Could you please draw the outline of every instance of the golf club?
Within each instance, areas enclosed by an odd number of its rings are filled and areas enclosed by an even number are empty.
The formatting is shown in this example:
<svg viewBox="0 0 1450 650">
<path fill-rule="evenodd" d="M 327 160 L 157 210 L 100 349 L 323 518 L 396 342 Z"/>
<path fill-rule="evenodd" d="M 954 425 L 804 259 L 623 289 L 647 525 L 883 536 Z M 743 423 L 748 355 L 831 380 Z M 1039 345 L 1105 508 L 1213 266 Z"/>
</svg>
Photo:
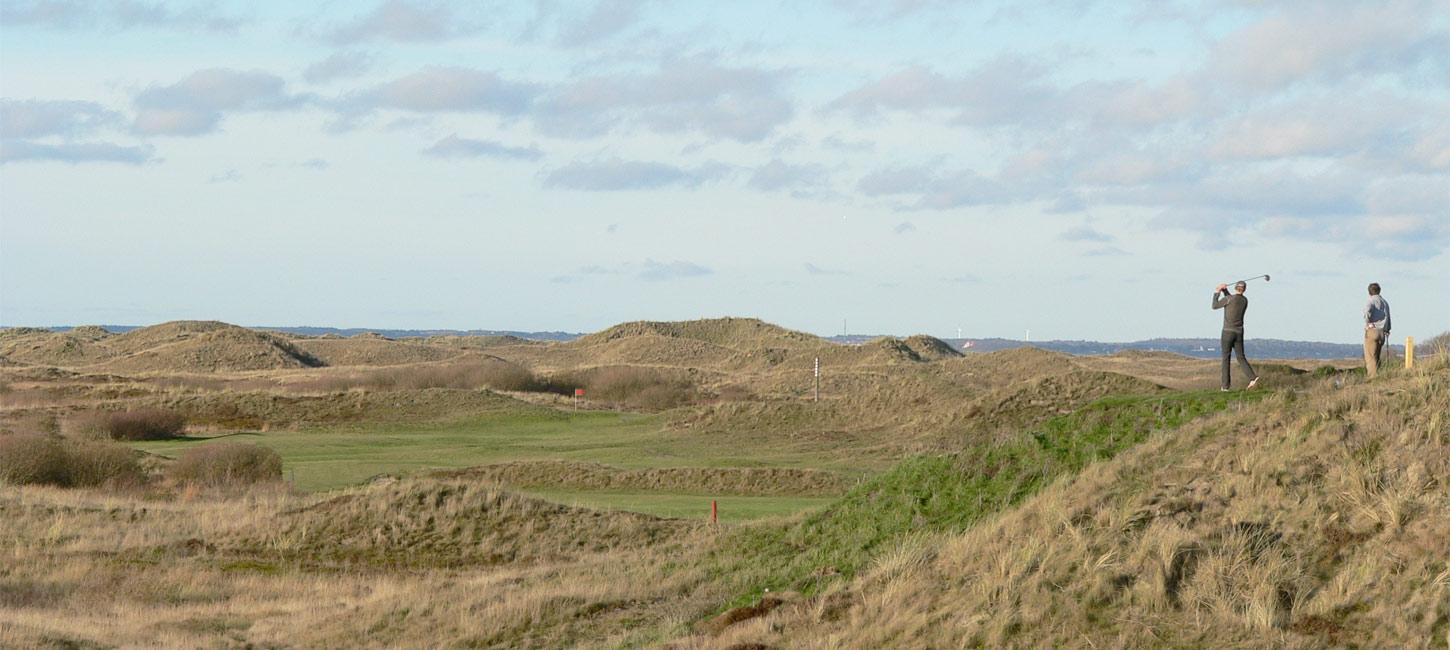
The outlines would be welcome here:
<svg viewBox="0 0 1450 650">
<path fill-rule="evenodd" d="M 1262 274 L 1264 275 L 1255 276 L 1248 278 L 1240 280 L 1234 282 L 1226 283 L 1227 286 L 1233 286 L 1240 282 L 1246 282 L 1257 279 L 1261 278 L 1268 282 L 1270 281 L 1270 274 Z"/>
</svg>

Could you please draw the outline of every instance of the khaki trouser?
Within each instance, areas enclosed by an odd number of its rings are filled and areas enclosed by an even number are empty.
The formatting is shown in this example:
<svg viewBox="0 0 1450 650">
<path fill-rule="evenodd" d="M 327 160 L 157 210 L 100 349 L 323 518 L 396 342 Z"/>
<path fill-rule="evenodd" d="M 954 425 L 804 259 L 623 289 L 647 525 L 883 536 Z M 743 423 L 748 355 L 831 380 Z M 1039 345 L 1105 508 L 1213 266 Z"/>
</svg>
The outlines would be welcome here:
<svg viewBox="0 0 1450 650">
<path fill-rule="evenodd" d="M 1376 377 L 1380 363 L 1381 355 L 1387 336 L 1383 330 L 1376 328 L 1367 328 L 1365 332 L 1364 345 L 1364 356 L 1367 372 L 1367 376 L 1371 378 Z"/>
</svg>

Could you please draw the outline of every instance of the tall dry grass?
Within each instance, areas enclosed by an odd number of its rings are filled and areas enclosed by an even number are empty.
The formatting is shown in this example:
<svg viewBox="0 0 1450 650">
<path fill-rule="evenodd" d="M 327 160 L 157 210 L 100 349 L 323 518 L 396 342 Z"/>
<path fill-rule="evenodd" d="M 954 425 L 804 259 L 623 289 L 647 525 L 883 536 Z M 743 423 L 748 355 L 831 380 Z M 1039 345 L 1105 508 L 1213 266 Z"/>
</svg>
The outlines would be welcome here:
<svg viewBox="0 0 1450 650">
<path fill-rule="evenodd" d="M 367 369 L 349 373 L 335 373 L 282 384 L 286 389 L 297 392 L 335 392 L 359 389 L 372 390 L 415 390 L 433 388 L 467 389 L 472 390 L 486 388 L 499 391 L 518 391 L 541 392 L 550 390 L 550 386 L 524 367 L 497 359 L 476 360 Z"/>
</svg>

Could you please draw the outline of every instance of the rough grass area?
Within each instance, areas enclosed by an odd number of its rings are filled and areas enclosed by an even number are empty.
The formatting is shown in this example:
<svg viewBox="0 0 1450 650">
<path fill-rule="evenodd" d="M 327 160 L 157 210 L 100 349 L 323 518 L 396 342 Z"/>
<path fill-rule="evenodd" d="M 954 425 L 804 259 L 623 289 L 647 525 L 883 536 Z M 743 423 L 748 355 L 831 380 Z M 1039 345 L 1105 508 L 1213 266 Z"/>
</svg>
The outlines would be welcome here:
<svg viewBox="0 0 1450 650">
<path fill-rule="evenodd" d="M 1178 427 L 1188 420 L 1262 398 L 1267 392 L 1201 392 L 1103 398 L 1072 414 L 1053 418 L 1036 429 L 993 444 L 971 447 L 957 454 L 911 458 L 853 490 L 840 501 L 793 524 L 746 527 L 733 532 L 713 558 L 722 579 L 742 581 L 743 591 L 731 604 L 738 605 L 758 599 L 763 591 L 789 589 L 812 593 L 841 578 L 853 576 L 882 549 L 909 534 L 963 530 L 985 515 L 1007 509 L 1061 476 L 1076 471 L 1096 460 L 1106 459 L 1146 439 L 1153 432 Z"/>
<path fill-rule="evenodd" d="M 1442 478 L 1450 466 L 1450 367 L 1393 374 L 1380 380 L 1337 383 L 1331 377 L 1304 393 L 1279 393 L 1180 428 L 1096 463 L 966 528 L 896 538 L 860 567 L 854 579 L 826 586 L 813 604 L 694 647 L 726 647 L 737 642 L 796 648 L 823 642 L 839 647 L 1243 647 L 1247 648 L 1444 647 L 1450 642 L 1450 572 L 1443 541 L 1450 537 L 1450 492 Z M 1087 445 L 1061 445 L 1048 431 L 1041 450 L 1066 464 L 1106 455 L 1102 427 Z M 922 467 L 927 477 L 951 471 L 946 467 Z M 898 498 L 888 511 L 914 507 Z"/>
</svg>

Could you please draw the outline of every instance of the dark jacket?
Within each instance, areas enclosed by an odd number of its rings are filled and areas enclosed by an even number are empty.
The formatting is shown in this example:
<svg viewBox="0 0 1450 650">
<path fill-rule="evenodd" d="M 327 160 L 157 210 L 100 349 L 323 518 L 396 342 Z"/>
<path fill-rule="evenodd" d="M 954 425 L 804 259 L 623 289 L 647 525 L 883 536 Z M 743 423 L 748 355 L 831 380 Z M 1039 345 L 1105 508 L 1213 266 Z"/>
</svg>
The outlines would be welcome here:
<svg viewBox="0 0 1450 650">
<path fill-rule="evenodd" d="M 1223 330 L 1243 333 L 1244 316 L 1248 306 L 1248 300 L 1243 294 L 1222 295 L 1216 292 L 1212 299 L 1212 309 L 1224 309 L 1224 315 Z"/>
</svg>

